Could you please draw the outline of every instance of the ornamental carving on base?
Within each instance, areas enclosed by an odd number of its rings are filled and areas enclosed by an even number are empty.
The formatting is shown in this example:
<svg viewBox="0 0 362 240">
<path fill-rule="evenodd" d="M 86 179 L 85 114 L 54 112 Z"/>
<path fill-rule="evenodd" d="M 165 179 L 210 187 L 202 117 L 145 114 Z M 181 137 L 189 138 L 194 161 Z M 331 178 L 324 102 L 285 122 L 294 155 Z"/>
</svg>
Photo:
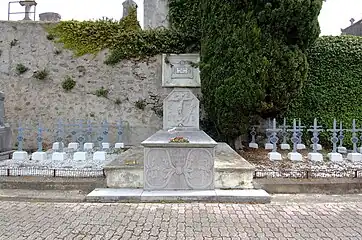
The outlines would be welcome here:
<svg viewBox="0 0 362 240">
<path fill-rule="evenodd" d="M 173 148 L 169 149 L 159 148 L 154 148 L 150 149 L 145 149 L 145 162 L 144 168 L 145 174 L 144 178 L 145 184 L 145 189 L 153 189 L 151 190 L 160 189 L 213 189 L 214 185 L 214 156 L 212 148 Z"/>
</svg>

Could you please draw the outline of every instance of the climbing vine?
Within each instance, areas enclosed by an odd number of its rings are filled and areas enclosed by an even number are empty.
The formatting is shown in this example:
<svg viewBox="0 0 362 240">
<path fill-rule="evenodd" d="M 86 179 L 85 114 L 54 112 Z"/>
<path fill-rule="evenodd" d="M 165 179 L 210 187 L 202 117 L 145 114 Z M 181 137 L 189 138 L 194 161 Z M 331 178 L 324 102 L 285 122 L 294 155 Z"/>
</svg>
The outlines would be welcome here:
<svg viewBox="0 0 362 240">
<path fill-rule="evenodd" d="M 113 65 L 125 59 L 140 58 L 140 59 L 154 56 L 161 53 L 179 53 L 194 52 L 199 50 L 199 45 L 195 38 L 195 34 L 191 35 L 181 29 L 173 28 L 167 29 L 163 28 L 155 29 L 142 30 L 137 20 L 137 14 L 136 7 L 130 10 L 129 15 L 118 21 L 106 18 L 94 21 L 63 21 L 57 24 L 48 26 L 47 31 L 54 41 L 64 44 L 64 48 L 70 49 L 74 52 L 76 56 L 81 56 L 85 54 L 95 54 L 104 49 L 110 49 L 110 53 L 105 61 L 106 64 Z"/>
</svg>

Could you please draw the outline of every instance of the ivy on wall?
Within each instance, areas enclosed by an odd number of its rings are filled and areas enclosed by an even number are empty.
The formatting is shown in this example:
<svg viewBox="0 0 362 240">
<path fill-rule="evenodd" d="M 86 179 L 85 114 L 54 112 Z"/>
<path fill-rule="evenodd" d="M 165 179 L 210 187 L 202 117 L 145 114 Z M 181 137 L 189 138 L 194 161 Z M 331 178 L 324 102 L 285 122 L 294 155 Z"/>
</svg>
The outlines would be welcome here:
<svg viewBox="0 0 362 240">
<path fill-rule="evenodd" d="M 185 53 L 199 51 L 199 42 L 195 41 L 195 34 L 190 35 L 190 33 L 178 28 L 164 29 L 164 28 L 145 30 L 141 29 L 137 20 L 137 14 L 136 7 L 130 10 L 129 15 L 119 21 L 108 19 L 104 19 L 93 21 L 63 21 L 55 25 L 52 25 L 47 28 L 49 35 L 58 42 L 63 43 L 65 48 L 73 50 L 76 56 L 80 56 L 86 54 L 95 54 L 104 49 L 110 49 L 111 51 L 105 62 L 106 64 L 113 65 L 125 59 L 151 57 L 161 53 Z M 181 27 L 180 23 L 175 25 Z"/>
<path fill-rule="evenodd" d="M 307 55 L 308 61 L 310 66 L 309 75 L 302 89 L 302 94 L 289 105 L 289 109 L 286 115 L 289 118 L 299 118 L 303 119 L 305 125 L 311 126 L 314 118 L 318 119 L 319 124 L 327 128 L 332 128 L 334 117 L 338 122 L 338 128 L 341 120 L 346 128 L 351 128 L 352 120 L 356 119 L 359 128 L 362 123 L 362 100 L 361 95 L 362 77 L 362 38 L 353 36 L 330 36 L 319 38 L 313 46 L 308 50 Z M 330 142 L 330 133 L 324 133 L 321 140 L 324 142 Z M 346 137 L 346 143 L 349 142 L 350 137 Z"/>
</svg>

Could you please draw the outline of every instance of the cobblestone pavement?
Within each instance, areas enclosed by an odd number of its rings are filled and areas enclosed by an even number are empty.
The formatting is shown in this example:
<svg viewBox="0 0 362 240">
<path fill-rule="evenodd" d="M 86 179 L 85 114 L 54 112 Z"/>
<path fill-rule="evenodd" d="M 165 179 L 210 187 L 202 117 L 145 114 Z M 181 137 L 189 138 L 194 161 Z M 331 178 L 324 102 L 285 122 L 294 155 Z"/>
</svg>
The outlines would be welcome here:
<svg viewBox="0 0 362 240">
<path fill-rule="evenodd" d="M 362 201 L 348 202 L 316 203 L 311 202 L 299 203 L 290 203 L 282 202 L 265 205 L 211 204 L 201 203 L 179 204 L 111 204 L 76 203 L 24 202 L 19 202 L 1 201 L 0 206 L 0 240 L 39 239 L 171 239 L 288 239 L 362 239 Z"/>
</svg>

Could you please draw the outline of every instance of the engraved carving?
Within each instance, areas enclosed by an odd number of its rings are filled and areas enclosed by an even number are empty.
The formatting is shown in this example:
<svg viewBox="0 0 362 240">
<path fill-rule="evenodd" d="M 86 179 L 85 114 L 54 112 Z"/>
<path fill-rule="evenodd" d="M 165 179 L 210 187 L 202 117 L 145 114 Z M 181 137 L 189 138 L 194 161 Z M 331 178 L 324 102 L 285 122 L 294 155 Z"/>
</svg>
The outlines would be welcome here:
<svg viewBox="0 0 362 240">
<path fill-rule="evenodd" d="M 145 149 L 145 154 L 146 158 L 145 165 L 145 189 L 149 189 L 153 190 L 160 189 L 213 189 L 214 174 L 213 170 L 214 166 L 213 149 L 193 148 L 172 148 L 170 149 L 154 148 L 152 149 Z"/>
<path fill-rule="evenodd" d="M 200 59 L 199 54 L 181 54 L 179 55 L 173 54 L 167 56 L 163 54 L 163 62 L 162 85 L 164 87 L 201 87 L 200 76 L 200 71 L 198 67 L 192 66 L 192 63 L 199 63 Z"/>
<path fill-rule="evenodd" d="M 170 94 L 164 101 L 164 129 L 167 129 L 179 126 L 199 128 L 199 101 L 190 90 L 186 89 L 174 89 Z"/>
</svg>

